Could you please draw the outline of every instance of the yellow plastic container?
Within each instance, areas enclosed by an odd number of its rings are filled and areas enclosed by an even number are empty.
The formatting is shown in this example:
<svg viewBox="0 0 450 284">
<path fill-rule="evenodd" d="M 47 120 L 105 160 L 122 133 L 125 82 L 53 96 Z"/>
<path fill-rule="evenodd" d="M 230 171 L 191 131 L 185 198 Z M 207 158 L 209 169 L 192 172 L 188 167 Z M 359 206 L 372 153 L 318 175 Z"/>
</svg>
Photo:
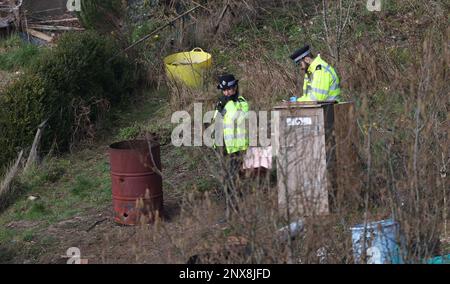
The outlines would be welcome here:
<svg viewBox="0 0 450 284">
<path fill-rule="evenodd" d="M 200 48 L 195 48 L 189 52 L 182 52 L 174 54 L 167 56 L 164 60 L 167 75 L 169 79 L 182 82 L 189 87 L 194 88 L 200 88 L 203 86 L 205 73 L 212 65 L 212 57 L 210 53 L 205 52 Z"/>
</svg>

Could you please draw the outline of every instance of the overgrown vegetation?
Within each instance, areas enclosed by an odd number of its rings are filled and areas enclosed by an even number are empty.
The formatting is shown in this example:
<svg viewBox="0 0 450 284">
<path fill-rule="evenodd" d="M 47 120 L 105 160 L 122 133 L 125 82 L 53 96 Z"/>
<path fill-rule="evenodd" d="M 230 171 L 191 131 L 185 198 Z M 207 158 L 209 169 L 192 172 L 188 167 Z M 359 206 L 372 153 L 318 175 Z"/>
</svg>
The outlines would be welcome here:
<svg viewBox="0 0 450 284">
<path fill-rule="evenodd" d="M 240 201 L 240 210 L 226 225 L 217 221 L 223 218 L 222 186 L 221 175 L 225 169 L 211 150 L 206 148 L 176 148 L 166 144 L 162 154 L 165 201 L 170 220 L 138 228 L 131 244 L 129 237 L 115 248 L 125 247 L 128 262 L 184 263 L 195 254 L 199 262 L 244 263 L 354 263 L 350 228 L 357 224 L 393 217 L 401 226 L 403 258 L 407 263 L 420 263 L 433 256 L 450 253 L 444 225 L 448 217 L 449 118 L 448 87 L 448 17 L 449 5 L 444 1 L 387 1 L 381 12 L 368 12 L 365 1 L 230 1 L 231 11 L 224 14 L 217 29 L 216 24 L 223 10 L 223 1 L 209 0 L 200 2 L 210 10 L 199 10 L 160 34 L 160 39 L 130 51 L 147 70 L 147 84 L 159 88 L 163 81 L 164 70 L 160 59 L 173 52 L 199 46 L 213 54 L 215 75 L 227 72 L 234 72 L 240 80 L 241 91 L 253 110 L 270 110 L 283 99 L 300 94 L 301 72 L 290 62 L 289 53 L 307 42 L 328 62 L 336 66 L 341 79 L 345 99 L 354 101 L 357 110 L 358 140 L 356 145 L 362 166 L 361 175 L 347 174 L 359 182 L 348 186 L 358 188 L 351 200 L 341 205 L 340 210 L 328 216 L 304 218 L 305 230 L 295 238 L 280 241 L 277 229 L 297 220 L 281 218 L 277 204 L 278 194 L 273 172 L 258 178 L 243 178 L 238 183 L 245 196 Z M 77 162 L 48 170 L 45 166 L 26 183 L 46 194 L 38 203 L 22 200 L 7 212 L 4 220 L 61 220 L 79 215 L 82 207 L 108 206 L 110 199 L 109 171 L 102 144 L 94 162 L 90 162 L 91 151 L 84 155 L 77 152 Z M 192 102 L 204 101 L 207 111 L 213 107 L 216 94 L 212 80 L 205 91 L 192 91 L 180 86 L 170 85 L 169 99 L 165 98 L 150 109 L 136 113 L 141 118 L 152 118 L 151 122 L 117 111 L 125 123 L 118 126 L 107 142 L 137 138 L 148 132 L 156 132 L 170 142 L 170 113 L 180 109 L 192 111 Z M 144 6 L 150 18 L 129 28 L 132 42 L 160 23 L 191 7 L 188 1 L 170 1 L 172 5 L 155 0 L 155 5 Z M 98 249 L 93 251 L 99 262 L 123 261 Z M 113 246 L 123 238 L 121 230 L 113 241 L 110 231 L 100 241 Z M 0 229 L 0 240 L 10 240 L 17 231 Z M 19 237 L 23 240 L 35 240 L 37 235 L 25 230 Z M 27 103 L 28 109 L 40 109 L 39 99 Z M 33 93 L 43 89 L 41 79 L 32 78 L 36 83 Z M 31 86 L 14 89 L 26 95 Z M 83 81 L 88 79 L 79 74 L 69 74 Z M 68 202 L 52 203 L 63 196 Z M 70 88 L 64 90 L 83 88 L 72 84 Z M 12 251 L 5 249 L 5 255 L 10 256 Z"/>
<path fill-rule="evenodd" d="M 84 27 L 106 33 L 116 30 L 119 30 L 122 26 L 122 19 L 124 15 L 124 10 L 125 8 L 123 0 L 112 0 L 108 1 L 94 0 L 86 0 L 81 2 L 81 10 L 78 14 L 78 17 Z"/>
<path fill-rule="evenodd" d="M 41 151 L 46 154 L 52 147 L 57 151 L 67 151 L 71 145 L 81 140 L 94 138 L 96 129 L 95 124 L 110 107 L 129 97 L 132 92 L 134 84 L 134 67 L 125 57 L 115 57 L 111 60 L 118 50 L 117 46 L 113 40 L 91 31 L 83 33 L 71 33 L 64 35 L 58 43 L 57 47 L 45 52 L 27 69 L 25 74 L 7 88 L 0 97 L 0 127 L 2 135 L 0 139 L 0 144 L 3 150 L 0 156 L 0 164 L 3 166 L 17 155 L 17 149 L 25 149 L 31 147 L 38 125 L 44 121 L 48 120 L 41 144 Z"/>
<path fill-rule="evenodd" d="M 277 209 L 272 206 L 276 196 L 259 194 L 263 189 L 277 192 L 268 184 L 242 183 L 240 189 L 247 192 L 257 192 L 242 203 L 242 209 L 228 226 L 231 234 L 244 237 L 253 251 L 246 255 L 236 255 L 229 260 L 230 247 L 221 248 L 209 262 L 277 262 L 290 261 L 306 263 L 327 262 L 352 263 L 353 259 L 349 230 L 354 224 L 391 217 L 400 223 L 406 262 L 420 262 L 433 255 L 449 252 L 440 248 L 440 239 L 447 234 L 443 225 L 449 217 L 443 201 L 449 198 L 447 174 L 443 174 L 449 163 L 448 142 L 448 103 L 446 97 L 449 91 L 448 78 L 448 5 L 442 1 L 403 1 L 385 6 L 381 13 L 367 12 L 364 1 L 285 1 L 274 3 L 259 1 L 249 4 L 259 13 L 247 18 L 229 14 L 232 24 L 223 20 L 224 30 L 233 31 L 213 38 L 206 35 L 203 48 L 212 52 L 215 59 L 215 74 L 232 71 L 241 79 L 241 93 L 249 100 L 252 109 L 269 110 L 283 99 L 300 93 L 300 73 L 289 60 L 289 53 L 307 42 L 329 62 L 336 66 L 342 79 L 345 99 L 356 102 L 359 128 L 358 152 L 363 166 L 361 176 L 357 176 L 359 192 L 355 199 L 358 204 L 346 204 L 337 215 L 327 218 L 307 218 L 307 234 L 284 245 L 277 243 L 275 229 L 294 220 L 277 219 Z M 227 237 L 214 235 L 215 230 L 207 229 L 216 221 L 206 222 L 203 214 L 212 214 L 209 201 L 207 197 L 183 200 L 190 229 L 193 223 L 199 231 L 209 232 L 211 237 L 198 251 L 212 251 L 216 243 L 226 243 Z M 190 110 L 194 100 L 209 101 L 213 96 L 212 92 L 195 93 L 175 85 L 172 89 L 172 109 Z M 173 249 L 181 252 L 181 258 L 193 253 L 194 235 L 192 241 L 184 234 L 186 227 L 173 234 Z M 206 159 L 201 164 L 220 180 L 220 165 Z M 211 23 L 198 20 L 195 24 L 199 32 Z M 317 251 L 324 248 L 329 252 L 324 259 L 318 258 Z M 197 188 L 202 190 L 203 180 L 194 183 Z M 191 48 L 192 41 L 186 41 L 185 49 Z M 151 239 L 160 233 L 151 231 Z M 233 8 L 240 4 L 232 1 Z M 210 150 L 204 150 L 205 158 Z M 221 6 L 208 0 L 209 4 Z"/>
</svg>

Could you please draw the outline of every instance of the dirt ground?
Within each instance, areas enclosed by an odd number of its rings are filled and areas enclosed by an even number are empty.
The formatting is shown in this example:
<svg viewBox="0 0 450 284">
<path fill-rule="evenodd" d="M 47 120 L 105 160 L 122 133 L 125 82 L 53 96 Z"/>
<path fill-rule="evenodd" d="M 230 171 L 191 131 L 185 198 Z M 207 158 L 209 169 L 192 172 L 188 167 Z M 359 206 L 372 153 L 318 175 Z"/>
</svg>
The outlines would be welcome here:
<svg viewBox="0 0 450 284">
<path fill-rule="evenodd" d="M 152 233 L 153 225 L 141 226 L 122 226 L 113 221 L 114 213 L 111 205 L 107 204 L 101 209 L 88 208 L 85 213 L 56 223 L 38 230 L 34 234 L 33 241 L 25 242 L 28 247 L 22 248 L 18 251 L 10 251 L 9 253 L 15 255 L 9 262 L 14 263 L 39 263 L 62 264 L 67 263 L 66 253 L 69 248 L 76 247 L 80 249 L 82 259 L 88 259 L 89 263 L 164 263 L 164 259 L 158 255 L 157 251 L 168 249 L 160 246 L 152 249 L 149 244 L 144 240 L 139 241 L 138 234 Z M 166 196 L 165 203 L 165 212 L 168 219 L 164 221 L 164 225 L 171 232 L 179 219 L 177 202 Z M 43 221 L 16 221 L 8 224 L 7 228 L 23 230 L 39 227 Z M 44 239 L 49 240 L 45 247 L 40 247 L 41 253 L 37 258 L 27 259 L 23 252 L 28 250 L 35 246 L 41 246 Z M 143 247 L 150 247 L 144 254 Z"/>
<path fill-rule="evenodd" d="M 76 247 L 80 249 L 82 259 L 88 259 L 89 263 L 135 263 L 137 254 L 136 250 L 138 245 L 137 234 L 144 229 L 151 230 L 151 225 L 145 228 L 117 225 L 113 220 L 113 212 L 110 205 L 102 210 L 92 210 L 85 215 L 66 220 L 51 226 L 44 231 L 40 232 L 42 236 L 55 238 L 54 246 L 39 257 L 38 263 L 67 263 L 66 250 L 72 247 Z M 142 262 L 151 263 L 162 263 L 156 254 L 150 252 Z M 171 227 L 170 221 L 167 226 Z"/>
<path fill-rule="evenodd" d="M 167 218 L 164 222 L 164 231 L 169 233 L 155 233 L 154 225 L 134 226 L 125 226 L 117 224 L 113 220 L 112 206 L 107 206 L 103 209 L 87 211 L 85 215 L 72 218 L 58 223 L 38 232 L 39 238 L 52 238 L 52 244 L 46 248 L 36 261 L 18 258 L 14 259 L 13 263 L 27 263 L 31 262 L 55 264 L 64 264 L 68 262 L 67 250 L 72 247 L 80 248 L 81 259 L 87 259 L 89 264 L 101 264 L 105 263 L 112 264 L 146 263 L 150 264 L 163 263 L 185 263 L 190 256 L 183 257 L 174 253 L 173 244 L 167 240 L 170 234 L 181 229 L 180 222 L 182 222 L 179 212 L 179 206 L 176 201 L 170 199 L 165 201 L 165 210 Z M 35 226 L 39 223 L 26 222 L 28 223 L 10 224 L 14 226 Z"/>
</svg>

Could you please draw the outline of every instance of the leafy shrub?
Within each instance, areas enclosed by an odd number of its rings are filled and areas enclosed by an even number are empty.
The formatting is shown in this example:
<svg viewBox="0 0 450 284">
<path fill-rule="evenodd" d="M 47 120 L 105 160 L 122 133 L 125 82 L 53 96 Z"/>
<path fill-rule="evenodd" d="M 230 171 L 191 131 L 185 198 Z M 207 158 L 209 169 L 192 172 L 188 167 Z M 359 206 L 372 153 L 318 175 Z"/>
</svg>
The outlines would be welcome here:
<svg viewBox="0 0 450 284">
<path fill-rule="evenodd" d="M 141 133 L 143 129 L 142 130 L 142 126 L 136 123 L 132 124 L 134 125 L 128 127 L 122 128 L 120 129 L 118 134 L 117 137 L 118 140 L 132 140 L 137 138 Z"/>
<path fill-rule="evenodd" d="M 94 30 L 82 33 L 67 33 L 60 40 L 57 47 L 42 54 L 20 79 L 8 86 L 0 97 L 0 146 L 3 150 L 0 154 L 0 168 L 16 156 L 18 149 L 31 146 L 38 125 L 46 119 L 49 119 L 40 145 L 43 152 L 47 151 L 55 144 L 58 151 L 67 151 L 72 143 L 87 138 L 92 138 L 95 133 L 95 124 L 101 116 L 110 106 L 118 103 L 130 94 L 135 81 L 133 65 L 124 57 L 113 57 L 118 49 L 116 43 L 110 38 L 98 35 Z"/>
<path fill-rule="evenodd" d="M 116 53 L 119 50 L 114 41 L 105 36 L 101 36 L 95 32 L 90 31 L 83 33 L 74 33 L 65 35 L 59 42 L 57 48 L 53 51 L 44 54 L 34 66 L 33 71 L 44 79 L 50 88 L 59 92 L 63 91 L 68 94 L 72 94 L 72 97 L 78 97 L 87 101 L 95 97 L 99 98 L 103 97 L 108 99 L 111 103 L 115 103 L 121 100 L 126 93 L 131 91 L 133 84 L 133 71 L 132 67 L 124 57 L 117 57 L 110 61 L 110 60 Z"/>
<path fill-rule="evenodd" d="M 45 118 L 45 92 L 42 80 L 35 76 L 30 75 L 26 75 L 19 80 L 11 84 L 0 97 L 0 146 L 2 150 L 0 153 L 0 164 L 2 168 L 6 164 L 17 156 L 17 152 L 22 148 L 31 146 L 34 138 L 35 132 L 38 126 Z"/>
</svg>

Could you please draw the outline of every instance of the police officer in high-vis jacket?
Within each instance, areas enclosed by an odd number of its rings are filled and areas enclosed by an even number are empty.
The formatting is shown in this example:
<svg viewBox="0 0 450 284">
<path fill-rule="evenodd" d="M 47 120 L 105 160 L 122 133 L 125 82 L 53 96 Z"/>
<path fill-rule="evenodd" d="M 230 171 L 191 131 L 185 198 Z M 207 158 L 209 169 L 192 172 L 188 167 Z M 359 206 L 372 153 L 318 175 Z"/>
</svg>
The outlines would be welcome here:
<svg viewBox="0 0 450 284">
<path fill-rule="evenodd" d="M 340 80 L 334 68 L 331 66 L 320 57 L 320 54 L 315 57 L 311 51 L 310 47 L 308 45 L 294 52 L 290 57 L 296 64 L 298 64 L 305 73 L 303 88 L 303 95 L 299 98 L 291 98 L 291 101 L 298 101 L 302 102 L 309 101 L 335 101 L 340 102 L 341 100 Z"/>
<path fill-rule="evenodd" d="M 225 171 L 223 178 L 223 185 L 225 189 L 227 208 L 226 217 L 229 218 L 231 211 L 237 211 L 238 196 L 240 195 L 237 183 L 239 172 L 242 166 L 243 160 L 243 155 L 249 146 L 249 141 L 246 121 L 248 114 L 249 106 L 244 97 L 239 94 L 238 80 L 231 74 L 220 76 L 217 88 L 221 90 L 222 94 L 216 106 L 216 111 L 214 115 L 214 121 L 217 123 L 220 118 L 223 129 L 223 148 L 221 152 L 224 163 L 222 165 Z"/>
<path fill-rule="evenodd" d="M 224 151 L 226 155 L 238 155 L 247 150 L 249 143 L 245 121 L 249 108 L 248 104 L 244 97 L 239 94 L 238 82 L 233 75 L 229 74 L 220 77 L 219 80 L 218 89 L 222 90 L 222 94 L 216 106 L 216 112 L 214 116 L 215 121 L 220 112 L 223 125 Z"/>
</svg>

